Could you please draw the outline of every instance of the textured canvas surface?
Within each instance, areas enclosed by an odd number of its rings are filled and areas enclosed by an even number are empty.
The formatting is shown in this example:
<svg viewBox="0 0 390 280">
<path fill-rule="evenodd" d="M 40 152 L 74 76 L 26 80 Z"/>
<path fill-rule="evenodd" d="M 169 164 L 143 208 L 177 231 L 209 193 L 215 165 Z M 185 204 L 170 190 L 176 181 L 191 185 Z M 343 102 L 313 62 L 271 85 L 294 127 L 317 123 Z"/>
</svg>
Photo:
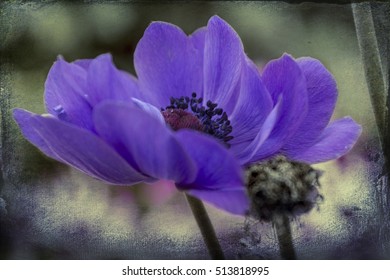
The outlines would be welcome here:
<svg viewBox="0 0 390 280">
<path fill-rule="evenodd" d="M 1 104 L 0 209 L 0 258 L 9 259 L 209 259 L 201 236 L 182 193 L 166 188 L 162 182 L 159 186 L 138 185 L 131 187 L 108 186 L 71 168 L 47 158 L 23 138 L 11 116 L 11 108 L 19 107 L 38 113 L 44 113 L 43 94 L 44 84 L 48 71 L 59 54 L 69 61 L 81 58 L 92 58 L 101 53 L 111 52 L 118 68 L 134 73 L 132 57 L 136 44 L 151 21 L 161 20 L 176 24 L 188 33 L 206 24 L 209 17 L 216 14 L 231 24 L 241 37 L 247 54 L 260 66 L 286 52 L 296 57 L 309 56 L 319 59 L 334 75 L 340 91 L 334 118 L 349 115 L 362 125 L 363 133 L 357 144 L 350 153 L 340 159 L 314 166 L 325 172 L 321 179 L 321 193 L 325 199 L 317 208 L 292 222 L 293 239 L 299 259 L 390 259 L 390 198 L 388 179 L 384 166 L 384 156 L 381 148 L 356 34 L 351 5 L 305 3 L 297 5 L 280 2 L 205 2 L 185 3 L 169 2 L 158 4 L 137 2 L 117 4 L 101 3 L 82 4 L 50 3 L 6 3 L 1 5 Z M 274 231 L 271 224 L 248 221 L 245 217 L 233 216 L 208 206 L 209 214 L 228 259 L 279 259 L 279 254 Z M 388 91 L 388 43 L 389 24 L 383 12 L 384 5 L 373 9 L 386 86 Z"/>
</svg>

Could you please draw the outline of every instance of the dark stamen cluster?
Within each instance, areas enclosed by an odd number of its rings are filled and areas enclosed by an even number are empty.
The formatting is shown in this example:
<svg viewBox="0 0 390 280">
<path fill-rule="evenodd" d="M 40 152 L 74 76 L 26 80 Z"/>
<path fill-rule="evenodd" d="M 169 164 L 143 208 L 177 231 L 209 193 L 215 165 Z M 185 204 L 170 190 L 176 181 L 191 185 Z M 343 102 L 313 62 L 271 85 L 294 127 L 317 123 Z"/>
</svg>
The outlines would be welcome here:
<svg viewBox="0 0 390 280">
<path fill-rule="evenodd" d="M 232 131 L 232 127 L 228 118 L 227 114 L 222 109 L 217 107 L 219 105 L 210 101 L 207 101 L 206 106 L 202 105 L 203 98 L 197 98 L 196 93 L 192 93 L 191 97 L 170 98 L 170 105 L 165 108 L 160 110 L 164 111 L 170 109 L 174 109 L 189 110 L 199 119 L 203 126 L 203 132 L 204 132 L 224 141 L 226 143 L 234 137 L 229 135 Z"/>
</svg>

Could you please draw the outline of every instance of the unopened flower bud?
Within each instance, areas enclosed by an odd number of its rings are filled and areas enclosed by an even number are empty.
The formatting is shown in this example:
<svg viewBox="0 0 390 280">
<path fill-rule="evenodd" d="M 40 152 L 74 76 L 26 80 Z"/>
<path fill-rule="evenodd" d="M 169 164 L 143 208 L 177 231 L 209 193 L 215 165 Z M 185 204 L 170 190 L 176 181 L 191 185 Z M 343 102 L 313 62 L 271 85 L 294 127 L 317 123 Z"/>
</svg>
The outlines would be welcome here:
<svg viewBox="0 0 390 280">
<path fill-rule="evenodd" d="M 322 171 L 314 169 L 308 164 L 288 160 L 285 156 L 277 156 L 266 161 L 254 164 L 248 167 L 246 171 L 246 183 L 251 201 L 251 205 L 250 214 L 260 220 L 269 221 L 276 215 L 296 216 L 310 211 L 322 197 L 319 193 L 318 188 L 320 186 L 319 181 Z"/>
</svg>

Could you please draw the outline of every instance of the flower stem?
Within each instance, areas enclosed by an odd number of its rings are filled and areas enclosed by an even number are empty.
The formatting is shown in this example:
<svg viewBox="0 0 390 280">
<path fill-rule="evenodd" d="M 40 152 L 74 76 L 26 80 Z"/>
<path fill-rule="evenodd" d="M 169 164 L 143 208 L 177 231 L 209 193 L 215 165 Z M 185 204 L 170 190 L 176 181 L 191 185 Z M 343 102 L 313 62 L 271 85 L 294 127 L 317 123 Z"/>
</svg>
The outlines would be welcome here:
<svg viewBox="0 0 390 280">
<path fill-rule="evenodd" d="M 389 134 L 388 121 L 388 110 L 386 100 L 387 95 L 384 77 L 386 76 L 381 62 L 381 58 L 375 30 L 375 26 L 371 8 L 371 3 L 353 3 L 352 8 L 355 24 L 357 37 L 364 67 L 367 85 L 371 100 L 376 122 L 381 139 L 381 143 L 384 149 L 387 149 L 386 138 Z"/>
<path fill-rule="evenodd" d="M 290 223 L 289 219 L 286 215 L 282 214 L 278 214 L 280 215 L 275 215 L 272 220 L 276 230 L 279 245 L 280 253 L 282 259 L 291 260 L 292 260 L 296 259 L 296 255 L 293 244 L 292 239 Z"/>
<path fill-rule="evenodd" d="M 212 225 L 203 203 L 199 200 L 187 194 L 185 194 L 187 200 L 200 230 L 204 241 L 208 250 L 211 259 L 225 259 L 222 249 L 216 236 L 215 231 Z"/>
</svg>

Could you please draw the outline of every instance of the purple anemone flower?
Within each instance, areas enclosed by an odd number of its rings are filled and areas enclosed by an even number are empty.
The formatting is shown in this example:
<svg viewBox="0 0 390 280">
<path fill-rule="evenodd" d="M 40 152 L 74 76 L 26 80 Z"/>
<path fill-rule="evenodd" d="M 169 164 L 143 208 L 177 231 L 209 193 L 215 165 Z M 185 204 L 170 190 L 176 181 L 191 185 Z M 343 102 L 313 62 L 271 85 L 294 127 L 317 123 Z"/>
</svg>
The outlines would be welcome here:
<svg viewBox="0 0 390 280">
<path fill-rule="evenodd" d="M 356 141 L 361 129 L 350 117 L 344 118 L 328 125 L 337 97 L 336 85 L 332 76 L 319 61 L 311 58 L 294 59 L 288 54 L 267 64 L 262 74 L 244 52 L 240 38 L 228 24 L 215 15 L 209 21 L 207 27 L 200 28 L 188 37 L 179 27 L 163 22 L 153 22 L 146 30 L 135 51 L 134 60 L 137 78 L 116 68 L 109 54 L 101 55 L 94 59 L 84 59 L 68 63 L 60 57 L 53 65 L 48 75 L 45 86 L 45 102 L 47 114 L 39 115 L 20 109 L 14 109 L 14 117 L 26 138 L 48 156 L 78 169 L 91 176 L 111 184 L 130 185 L 140 182 L 152 183 L 159 179 L 170 180 L 181 190 L 234 214 L 243 214 L 249 209 L 249 202 L 242 178 L 242 167 L 280 153 L 291 159 L 311 163 L 334 159 L 346 153 Z"/>
</svg>

